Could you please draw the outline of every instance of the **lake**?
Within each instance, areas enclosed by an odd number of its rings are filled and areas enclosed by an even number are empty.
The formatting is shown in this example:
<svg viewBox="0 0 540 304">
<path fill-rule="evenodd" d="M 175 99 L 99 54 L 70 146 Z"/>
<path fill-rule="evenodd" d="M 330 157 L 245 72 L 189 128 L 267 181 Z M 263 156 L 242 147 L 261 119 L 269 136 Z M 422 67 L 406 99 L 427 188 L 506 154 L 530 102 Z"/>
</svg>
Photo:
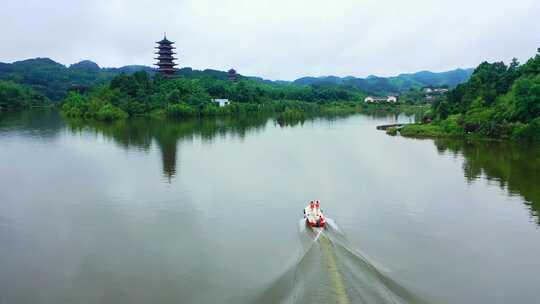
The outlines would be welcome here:
<svg viewBox="0 0 540 304">
<path fill-rule="evenodd" d="M 375 129 L 378 124 L 413 121 L 412 117 L 401 115 L 353 115 L 348 117 L 311 119 L 301 124 L 281 126 L 272 118 L 264 117 L 166 121 L 139 118 L 111 124 L 65 121 L 55 111 L 30 111 L 0 116 L 0 303 L 402 303 L 535 303 L 539 299 L 538 278 L 540 271 L 540 147 L 500 142 L 474 142 L 393 137 Z M 312 199 L 320 199 L 323 210 L 332 221 L 326 232 L 311 231 L 302 224 L 302 209 Z"/>
</svg>

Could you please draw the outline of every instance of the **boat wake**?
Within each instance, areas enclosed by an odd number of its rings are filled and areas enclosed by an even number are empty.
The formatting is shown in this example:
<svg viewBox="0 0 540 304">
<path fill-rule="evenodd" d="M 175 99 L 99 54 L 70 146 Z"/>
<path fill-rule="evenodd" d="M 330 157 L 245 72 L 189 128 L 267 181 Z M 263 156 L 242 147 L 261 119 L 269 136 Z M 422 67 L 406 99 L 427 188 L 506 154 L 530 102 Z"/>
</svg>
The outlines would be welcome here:
<svg viewBox="0 0 540 304">
<path fill-rule="evenodd" d="M 299 224 L 299 231 L 302 247 L 300 255 L 296 264 L 274 283 L 256 303 L 336 303 L 340 304 L 363 303 L 426 303 L 422 299 L 409 291 L 387 276 L 383 274 L 363 256 L 351 247 L 343 234 L 332 219 L 327 219 L 327 229 L 311 229 L 306 227 L 304 219 Z"/>
</svg>

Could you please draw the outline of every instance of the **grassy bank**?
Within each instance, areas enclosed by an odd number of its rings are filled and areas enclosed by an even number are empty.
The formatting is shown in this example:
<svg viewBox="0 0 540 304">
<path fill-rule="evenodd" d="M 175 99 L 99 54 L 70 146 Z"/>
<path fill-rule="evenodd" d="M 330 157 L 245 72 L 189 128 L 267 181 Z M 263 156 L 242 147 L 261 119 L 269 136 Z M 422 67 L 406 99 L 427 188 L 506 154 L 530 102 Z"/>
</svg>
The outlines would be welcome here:
<svg viewBox="0 0 540 304">
<path fill-rule="evenodd" d="M 540 142 L 540 118 L 535 119 L 526 124 L 522 123 L 508 123 L 500 124 L 493 122 L 488 128 L 484 128 L 473 131 L 466 131 L 462 115 L 453 115 L 444 120 L 440 120 L 427 124 L 413 124 L 404 126 L 398 131 L 402 136 L 409 137 L 452 138 L 487 139 L 498 139 L 533 142 Z"/>
</svg>

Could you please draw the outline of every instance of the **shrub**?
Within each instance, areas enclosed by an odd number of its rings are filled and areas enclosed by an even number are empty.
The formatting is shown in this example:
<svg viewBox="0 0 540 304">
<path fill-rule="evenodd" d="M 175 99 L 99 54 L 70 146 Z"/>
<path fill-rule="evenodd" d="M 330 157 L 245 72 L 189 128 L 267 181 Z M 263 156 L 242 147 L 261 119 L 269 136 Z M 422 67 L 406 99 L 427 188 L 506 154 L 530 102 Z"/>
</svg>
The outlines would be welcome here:
<svg viewBox="0 0 540 304">
<path fill-rule="evenodd" d="M 528 124 L 519 123 L 515 124 L 512 130 L 512 139 L 520 141 L 536 142 L 540 142 L 540 116 L 532 121 Z"/>
<path fill-rule="evenodd" d="M 62 108 L 62 112 L 65 116 L 73 118 L 95 119 L 105 121 L 110 121 L 127 118 L 128 114 L 119 108 L 109 103 L 104 102 L 96 97 L 87 97 L 75 92 L 70 92 L 63 102 Z"/>
<path fill-rule="evenodd" d="M 111 121 L 128 118 L 128 114 L 120 109 L 112 105 L 107 103 L 107 104 L 103 105 L 97 112 L 95 116 L 96 119 L 103 121 Z"/>
<path fill-rule="evenodd" d="M 280 113 L 280 114 L 277 119 L 278 123 L 282 126 L 287 125 L 295 125 L 299 123 L 303 123 L 305 120 L 305 114 L 302 110 L 292 109 L 286 109 L 284 112 Z"/>
<path fill-rule="evenodd" d="M 487 135 L 491 133 L 490 131 L 493 127 L 492 125 L 493 121 L 492 118 L 495 113 L 493 108 L 475 108 L 467 112 L 463 120 L 464 124 L 463 123 L 465 132 L 475 132 L 477 131 L 483 134 Z"/>
<path fill-rule="evenodd" d="M 166 112 L 165 110 L 167 116 L 172 117 L 180 118 L 183 117 L 189 117 L 196 116 L 197 114 L 196 110 L 191 106 L 190 106 L 186 104 L 180 103 L 178 104 L 172 104 L 168 106 L 167 105 Z"/>
<path fill-rule="evenodd" d="M 464 129 L 462 126 L 463 122 L 462 115 L 458 114 L 456 115 L 451 115 L 446 119 L 442 121 L 439 122 L 439 125 L 443 128 L 446 133 L 453 135 L 460 135 L 464 133 Z"/>
<path fill-rule="evenodd" d="M 432 124 L 412 124 L 403 126 L 400 130 L 400 135 L 408 137 L 443 137 L 450 136 L 444 130 L 444 128 L 438 125 Z"/>
<path fill-rule="evenodd" d="M 386 130 L 386 134 L 393 136 L 397 135 L 397 133 L 398 129 L 394 127 L 391 127 Z"/>
<path fill-rule="evenodd" d="M 26 108 L 37 105 L 44 105 L 49 103 L 48 99 L 44 96 L 36 92 L 32 89 L 28 87 L 9 81 L 4 81 L 0 80 L 0 109 L 21 109 Z"/>
<path fill-rule="evenodd" d="M 305 115 L 303 111 L 302 110 L 292 109 L 287 109 L 278 116 L 278 120 L 287 121 L 294 121 L 303 120 L 305 119 Z"/>
</svg>

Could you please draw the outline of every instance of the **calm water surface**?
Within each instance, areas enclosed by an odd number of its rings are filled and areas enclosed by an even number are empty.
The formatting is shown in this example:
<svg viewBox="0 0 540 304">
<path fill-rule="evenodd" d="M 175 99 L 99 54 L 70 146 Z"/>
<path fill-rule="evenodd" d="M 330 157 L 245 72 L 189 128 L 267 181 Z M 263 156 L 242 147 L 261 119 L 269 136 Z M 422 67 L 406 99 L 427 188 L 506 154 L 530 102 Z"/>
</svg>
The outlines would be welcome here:
<svg viewBox="0 0 540 304">
<path fill-rule="evenodd" d="M 506 143 L 407 139 L 388 136 L 374 128 L 381 123 L 411 120 L 407 117 L 358 115 L 335 119 L 314 119 L 298 125 L 282 127 L 269 118 L 196 120 L 183 122 L 168 122 L 139 119 L 125 123 L 103 124 L 64 122 L 56 112 L 36 111 L 0 116 L 0 303 L 331 303 L 537 303 L 539 298 L 540 248 L 540 148 Z M 320 236 L 299 224 L 305 203 L 314 198 L 321 199 L 325 213 L 336 222 Z"/>
</svg>

